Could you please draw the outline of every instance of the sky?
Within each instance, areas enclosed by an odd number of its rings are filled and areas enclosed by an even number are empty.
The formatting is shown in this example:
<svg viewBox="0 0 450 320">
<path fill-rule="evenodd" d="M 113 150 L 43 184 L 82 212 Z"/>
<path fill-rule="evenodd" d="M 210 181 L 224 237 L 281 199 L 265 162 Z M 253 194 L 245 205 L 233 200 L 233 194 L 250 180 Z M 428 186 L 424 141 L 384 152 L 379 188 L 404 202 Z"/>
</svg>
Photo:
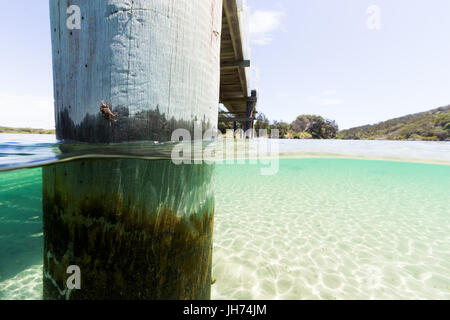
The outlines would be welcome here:
<svg viewBox="0 0 450 320">
<path fill-rule="evenodd" d="M 450 104 L 450 1 L 442 0 L 246 0 L 249 11 L 249 31 L 253 79 L 252 83 L 259 92 L 258 110 L 272 120 L 292 122 L 299 114 L 317 114 L 336 121 L 342 129 L 381 121 L 411 113 L 419 112 Z M 47 128 L 54 127 L 50 32 L 48 1 L 3 1 L 0 16 L 0 126 Z"/>
</svg>

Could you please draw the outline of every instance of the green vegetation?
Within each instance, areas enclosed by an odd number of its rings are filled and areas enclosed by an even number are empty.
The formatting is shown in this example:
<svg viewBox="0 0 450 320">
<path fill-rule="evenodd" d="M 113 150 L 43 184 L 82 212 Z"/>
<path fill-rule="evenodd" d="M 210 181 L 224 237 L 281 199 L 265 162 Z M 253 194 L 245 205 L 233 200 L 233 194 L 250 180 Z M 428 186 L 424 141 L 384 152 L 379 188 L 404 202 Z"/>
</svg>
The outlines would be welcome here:
<svg viewBox="0 0 450 320">
<path fill-rule="evenodd" d="M 17 128 L 1 127 L 0 125 L 0 133 L 4 133 L 21 134 L 55 134 L 55 130 L 38 129 L 30 128 Z"/>
<path fill-rule="evenodd" d="M 338 124 L 333 120 L 329 120 L 317 115 L 300 115 L 291 124 L 281 121 L 275 121 L 271 124 L 264 114 L 259 114 L 256 120 L 255 127 L 256 130 L 263 129 L 268 129 L 269 131 L 275 129 L 279 130 L 279 136 L 283 139 L 331 139 L 336 137 L 338 130 Z"/>
<path fill-rule="evenodd" d="M 405 116 L 378 123 L 378 124 L 362 126 L 345 130 L 338 131 L 338 124 L 333 120 L 329 120 L 317 115 L 300 115 L 291 124 L 281 121 L 275 121 L 271 124 L 268 118 L 262 113 L 259 114 L 255 122 L 255 130 L 266 129 L 270 132 L 273 128 L 279 130 L 280 138 L 285 139 L 335 139 L 362 140 L 409 140 L 432 141 L 450 141 L 450 106 L 447 106 L 420 113 Z M 233 129 L 233 125 L 230 121 L 229 123 L 219 123 L 219 129 L 223 132 L 227 129 Z"/>
<path fill-rule="evenodd" d="M 450 141 L 450 106 L 447 106 L 420 113 L 405 116 L 378 123 L 373 125 L 368 125 L 340 131 L 337 137 L 341 139 L 372 140 L 411 140 L 434 141 Z"/>
<path fill-rule="evenodd" d="M 337 123 L 333 120 L 324 119 L 323 117 L 315 115 L 300 115 L 296 119 L 290 126 L 295 138 L 299 138 L 302 139 L 306 138 L 321 139 L 330 139 L 335 138 L 338 131 L 338 127 Z"/>
<path fill-rule="evenodd" d="M 226 130 L 233 130 L 233 122 L 231 121 L 227 121 L 225 122 L 220 120 L 221 117 L 227 117 L 227 113 L 224 111 L 220 109 L 219 110 L 219 115 L 218 130 L 223 133 L 226 133 Z"/>
<path fill-rule="evenodd" d="M 269 135 L 273 129 L 277 129 L 279 132 L 279 137 L 282 139 L 328 139 L 335 138 L 338 131 L 338 126 L 335 121 L 326 119 L 320 116 L 314 115 L 303 115 L 299 116 L 291 124 L 281 121 L 275 121 L 271 124 L 269 119 L 262 113 L 259 113 L 254 124 L 254 127 L 257 132 L 260 130 L 267 130 Z M 231 121 L 225 122 L 219 121 L 218 128 L 222 133 L 225 133 L 227 129 L 233 129 L 233 122 Z M 227 113 L 221 110 L 219 112 L 219 118 L 226 117 Z M 239 122 L 236 126 L 240 127 Z"/>
<path fill-rule="evenodd" d="M 282 121 L 275 121 L 271 124 L 269 119 L 262 113 L 259 113 L 254 124 L 254 127 L 257 132 L 260 130 L 267 130 L 269 135 L 273 129 L 279 130 L 279 137 L 282 139 L 326 139 L 335 138 L 338 131 L 338 127 L 335 121 L 324 119 L 323 117 L 315 115 L 302 115 L 297 117 L 297 119 L 290 124 Z M 233 122 L 231 121 L 225 122 L 219 121 L 218 128 L 222 133 L 225 133 L 227 129 L 233 129 Z M 219 118 L 227 115 L 228 114 L 220 109 L 219 114 Z M 238 122 L 238 128 L 241 126 Z"/>
</svg>

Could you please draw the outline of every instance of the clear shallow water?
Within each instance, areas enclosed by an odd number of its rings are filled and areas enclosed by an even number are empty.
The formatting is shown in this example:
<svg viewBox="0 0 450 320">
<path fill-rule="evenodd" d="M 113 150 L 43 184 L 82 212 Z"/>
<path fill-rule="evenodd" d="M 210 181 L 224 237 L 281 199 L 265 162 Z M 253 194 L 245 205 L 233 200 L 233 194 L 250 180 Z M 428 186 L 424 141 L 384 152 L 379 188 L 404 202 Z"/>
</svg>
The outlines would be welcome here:
<svg viewBox="0 0 450 320">
<path fill-rule="evenodd" d="M 213 269 L 217 282 L 213 287 L 213 298 L 257 299 L 450 299 L 450 167 L 426 164 L 342 159 L 281 159 L 279 174 L 272 176 L 260 176 L 255 166 L 218 166 L 216 185 L 217 212 L 215 222 Z"/>
<path fill-rule="evenodd" d="M 322 156 L 335 157 L 347 157 L 368 159 L 391 160 L 403 160 L 408 161 L 450 164 L 450 142 L 444 142 L 405 141 L 367 140 L 279 140 L 279 150 L 281 156 L 300 157 Z"/>
<path fill-rule="evenodd" d="M 42 275 L 41 268 L 43 260 L 42 201 L 42 177 L 41 168 L 36 169 L 22 170 L 4 173 L 0 173 L 0 294 L 0 299 L 40 299 L 42 286 Z M 33 271 L 25 271 L 29 269 Z"/>
<path fill-rule="evenodd" d="M 215 143 L 216 156 L 220 156 L 237 158 L 262 156 L 267 157 L 279 156 L 300 158 L 305 157 L 337 157 L 388 160 L 398 160 L 445 164 L 450 165 L 450 142 L 391 141 L 360 141 L 338 140 L 275 140 L 271 150 L 266 139 L 242 140 L 230 145 L 237 150 L 236 154 L 229 154 L 229 142 L 225 139 L 220 143 Z M 120 144 L 98 145 L 67 143 L 58 143 L 54 135 L 0 134 L 0 171 L 51 164 L 60 161 L 68 161 L 82 157 L 116 157 L 123 158 L 127 157 L 147 159 L 170 159 L 173 145 L 169 143 L 144 142 Z M 204 151 L 210 145 L 206 143 L 200 151 Z M 198 155 L 193 155 L 198 159 Z"/>
<path fill-rule="evenodd" d="M 21 168 L 37 167 L 64 161 L 69 161 L 82 158 L 138 158 L 151 160 L 166 159 L 170 159 L 173 143 L 159 143 L 150 141 L 118 144 L 91 144 L 67 142 L 58 142 L 55 136 L 47 135 L 0 134 L 0 171 L 11 170 Z M 209 144 L 205 143 L 205 147 Z"/>
<path fill-rule="evenodd" d="M 52 135 L 43 135 L 11 134 L 0 134 L 0 170 L 3 170 L 23 166 L 37 165 L 52 161 L 55 161 L 60 153 L 56 143 L 56 137 Z"/>
<path fill-rule="evenodd" d="M 289 158 L 281 159 L 279 172 L 272 176 L 262 176 L 260 165 L 218 165 L 216 171 L 216 204 L 213 263 L 213 276 L 218 280 L 212 287 L 212 299 L 450 299 L 450 166 L 417 163 L 330 158 L 298 158 L 293 151 Z M 0 299 L 40 299 L 42 287 L 42 259 L 43 245 L 41 199 L 42 187 L 40 168 L 0 173 Z M 436 144 L 435 150 L 446 149 L 445 145 Z"/>
</svg>

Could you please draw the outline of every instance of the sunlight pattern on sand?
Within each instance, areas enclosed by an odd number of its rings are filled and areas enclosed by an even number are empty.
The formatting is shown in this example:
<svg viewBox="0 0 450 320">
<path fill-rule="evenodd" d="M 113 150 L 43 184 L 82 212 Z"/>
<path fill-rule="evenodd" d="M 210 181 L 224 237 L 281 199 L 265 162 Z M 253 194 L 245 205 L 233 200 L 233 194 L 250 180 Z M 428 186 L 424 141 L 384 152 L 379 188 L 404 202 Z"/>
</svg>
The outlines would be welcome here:
<svg viewBox="0 0 450 320">
<path fill-rule="evenodd" d="M 450 299 L 450 196 L 450 167 L 395 162 L 324 159 L 286 159 L 281 162 L 279 175 L 269 177 L 260 176 L 254 166 L 219 166 L 217 177 L 217 209 L 215 223 L 213 266 L 213 276 L 218 279 L 213 288 L 213 298 L 220 299 Z"/>
<path fill-rule="evenodd" d="M 12 278 L 2 282 L 0 282 L 0 300 L 4 299 L 7 300 L 38 300 L 42 299 L 42 265 L 35 265 L 21 272 Z"/>
<path fill-rule="evenodd" d="M 213 260 L 213 275 L 217 280 L 212 289 L 212 299 L 450 299 L 450 166 L 413 163 L 342 159 L 281 159 L 279 173 L 274 176 L 261 176 L 259 165 L 218 165 L 216 177 L 216 205 Z M 42 236 L 40 232 L 41 214 L 36 208 L 40 207 L 41 181 L 41 169 L 33 169 L 0 174 L 2 187 L 0 200 L 2 235 L 0 242 L 4 255 L 0 265 L 0 299 L 42 299 Z"/>
</svg>

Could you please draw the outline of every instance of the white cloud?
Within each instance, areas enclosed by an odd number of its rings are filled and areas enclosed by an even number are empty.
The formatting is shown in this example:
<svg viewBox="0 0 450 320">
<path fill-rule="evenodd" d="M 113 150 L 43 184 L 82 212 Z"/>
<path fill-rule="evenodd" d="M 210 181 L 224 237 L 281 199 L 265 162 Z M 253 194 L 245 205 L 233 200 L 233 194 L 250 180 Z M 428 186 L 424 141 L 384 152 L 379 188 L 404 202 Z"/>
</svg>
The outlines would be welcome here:
<svg viewBox="0 0 450 320">
<path fill-rule="evenodd" d="M 19 127 L 25 127 L 38 128 L 51 129 L 55 127 L 54 118 L 54 105 L 52 97 L 21 96 L 0 92 L 0 126 Z"/>
<path fill-rule="evenodd" d="M 337 94 L 337 90 L 328 90 L 322 92 L 318 95 L 308 97 L 306 100 L 307 102 L 312 103 L 323 106 L 338 105 L 340 105 L 344 103 L 344 101 L 340 99 L 336 98 L 332 98 Z"/>
<path fill-rule="evenodd" d="M 337 99 L 319 99 L 319 103 L 322 105 L 339 105 L 343 103 L 343 100 Z"/>
<path fill-rule="evenodd" d="M 259 86 L 260 80 L 260 68 L 259 68 L 256 66 L 252 66 L 249 70 L 247 74 L 248 78 L 248 83 L 249 87 L 258 91 L 260 90 Z"/>
<path fill-rule="evenodd" d="M 334 95 L 338 92 L 334 89 L 330 90 L 327 90 L 322 92 L 321 95 L 329 96 L 330 95 Z"/>
<path fill-rule="evenodd" d="M 282 18 L 284 17 L 284 13 L 280 11 L 260 10 L 256 10 L 251 14 L 250 19 L 250 39 L 252 43 L 259 45 L 266 45 L 271 43 L 273 39 L 272 33 L 282 27 Z"/>
</svg>

